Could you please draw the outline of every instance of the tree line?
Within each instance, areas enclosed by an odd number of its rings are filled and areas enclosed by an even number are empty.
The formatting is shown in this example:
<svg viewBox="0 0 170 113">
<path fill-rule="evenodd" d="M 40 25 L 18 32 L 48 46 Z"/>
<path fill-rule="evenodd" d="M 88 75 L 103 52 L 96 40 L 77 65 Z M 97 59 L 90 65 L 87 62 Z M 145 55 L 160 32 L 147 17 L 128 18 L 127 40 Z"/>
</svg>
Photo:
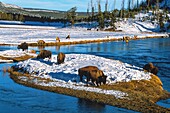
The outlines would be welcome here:
<svg viewBox="0 0 170 113">
<path fill-rule="evenodd" d="M 108 9 L 108 0 L 106 0 L 105 5 L 105 9 L 103 12 L 101 9 L 101 0 L 97 0 L 97 3 L 94 3 L 93 0 L 90 0 L 90 3 L 88 3 L 88 7 L 87 9 L 86 16 L 82 16 L 81 18 L 78 18 L 78 15 L 76 11 L 78 9 L 75 7 L 71 8 L 71 9 L 65 12 L 65 14 L 64 18 L 59 19 L 55 19 L 51 17 L 33 16 L 28 15 L 16 14 L 0 12 L 0 19 L 4 20 L 25 21 L 29 21 L 48 22 L 60 22 L 65 23 L 63 24 L 69 23 L 72 25 L 73 25 L 77 22 L 83 22 L 81 21 L 90 22 L 88 23 L 96 21 L 98 22 L 98 26 L 101 30 L 102 29 L 108 26 L 112 26 L 112 29 L 115 30 L 115 22 L 121 20 L 125 18 L 135 18 L 135 15 L 140 12 L 144 12 L 146 13 L 150 11 L 152 11 L 152 15 L 153 15 L 150 19 L 151 21 L 155 21 L 159 22 L 160 28 L 163 29 L 164 29 L 164 21 L 166 21 L 170 22 L 170 20 L 168 16 L 169 11 L 168 11 L 167 7 L 164 7 L 163 12 L 160 12 L 159 9 L 159 3 L 163 0 L 141 0 L 143 1 L 135 0 L 121 0 L 121 9 L 119 10 L 115 8 L 117 0 L 113 0 L 113 3 L 114 9 L 110 11 Z M 125 4 L 127 3 L 127 8 L 125 8 Z M 165 1 L 165 6 L 167 6 L 167 4 Z M 96 7 L 94 4 L 97 4 L 97 9 Z"/>
<path fill-rule="evenodd" d="M 101 8 L 101 0 L 97 0 L 98 11 L 95 12 L 95 10 L 93 0 L 90 0 L 90 5 L 88 3 L 87 13 L 87 17 L 88 15 L 87 21 L 98 21 L 99 25 L 99 28 L 102 29 L 105 27 L 109 26 L 108 25 L 112 26 L 113 30 L 115 27 L 115 22 L 126 18 L 135 18 L 135 15 L 139 13 L 140 12 L 148 13 L 149 11 L 152 12 L 152 16 L 148 18 L 152 21 L 157 21 L 160 27 L 160 29 L 164 29 L 164 22 L 169 22 L 170 24 L 170 20 L 168 16 L 169 12 L 167 8 L 167 1 L 165 0 L 164 6 L 162 10 L 164 11 L 160 11 L 159 3 L 160 3 L 164 0 L 141 0 L 143 1 L 135 0 L 121 0 L 121 9 L 119 10 L 115 8 L 117 0 L 113 0 L 114 9 L 110 11 L 108 11 L 108 0 L 106 0 L 105 5 L 105 9 L 102 13 Z M 147 18 L 144 18 L 140 19 L 144 21 Z M 127 8 L 125 8 L 125 4 L 127 3 Z M 91 13 L 90 11 L 90 7 L 91 5 Z"/>
<path fill-rule="evenodd" d="M 62 22 L 64 23 L 69 20 L 66 19 L 54 19 L 50 17 L 44 17 L 40 16 L 42 17 L 38 16 L 40 17 L 36 16 L 34 16 L 19 14 L 8 13 L 2 12 L 0 10 L 0 20 L 4 20 L 15 21 L 24 21 L 22 22 L 28 21 L 43 22 Z"/>
</svg>

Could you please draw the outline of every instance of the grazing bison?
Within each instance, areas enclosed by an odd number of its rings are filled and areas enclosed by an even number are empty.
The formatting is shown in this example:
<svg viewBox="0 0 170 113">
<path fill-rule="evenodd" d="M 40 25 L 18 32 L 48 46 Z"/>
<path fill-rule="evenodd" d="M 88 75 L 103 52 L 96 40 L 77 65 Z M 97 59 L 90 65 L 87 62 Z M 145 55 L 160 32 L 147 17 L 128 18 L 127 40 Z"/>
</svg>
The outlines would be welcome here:
<svg viewBox="0 0 170 113">
<path fill-rule="evenodd" d="M 129 41 L 130 39 L 130 37 L 128 36 L 124 36 L 123 39 L 123 41 Z"/>
<path fill-rule="evenodd" d="M 56 42 L 60 42 L 60 38 L 58 37 L 56 37 Z"/>
<path fill-rule="evenodd" d="M 91 80 L 94 85 L 95 82 L 98 87 L 100 83 L 101 86 L 101 83 L 106 84 L 106 80 L 107 76 L 104 75 L 103 71 L 98 69 L 97 67 L 93 66 L 88 66 L 86 67 L 80 68 L 78 71 L 78 73 L 80 77 L 80 81 L 82 81 L 83 74 L 85 77 L 86 75 L 87 80 L 87 84 L 89 80 L 90 81 Z"/>
<path fill-rule="evenodd" d="M 89 72 L 89 71 L 94 70 L 100 70 L 95 66 L 88 66 L 81 68 L 78 70 L 78 74 L 80 77 L 80 81 L 82 81 L 82 78 L 84 74 L 86 76 Z"/>
<path fill-rule="evenodd" d="M 147 63 L 149 64 L 144 65 L 143 69 L 149 72 L 151 72 L 152 68 L 154 68 L 154 65 L 151 63 Z"/>
<path fill-rule="evenodd" d="M 28 45 L 25 41 L 24 43 L 21 43 L 20 46 L 19 44 L 17 48 L 20 49 L 24 50 L 23 51 L 28 49 Z"/>
<path fill-rule="evenodd" d="M 51 58 L 52 53 L 50 52 L 52 51 L 45 50 L 41 50 L 37 57 L 38 59 Z"/>
<path fill-rule="evenodd" d="M 156 67 L 155 67 L 153 69 L 152 67 L 151 73 L 155 74 L 156 76 L 158 72 L 158 68 Z"/>
<path fill-rule="evenodd" d="M 66 38 L 66 39 L 70 39 L 70 35 L 69 34 Z"/>
<path fill-rule="evenodd" d="M 60 52 L 57 57 L 57 63 L 60 64 L 64 62 L 65 58 L 65 54 L 61 52 Z"/>
<path fill-rule="evenodd" d="M 143 69 L 156 75 L 158 72 L 158 68 L 153 65 L 153 63 L 149 63 L 145 65 L 144 65 Z"/>
<path fill-rule="evenodd" d="M 41 46 L 45 45 L 45 41 L 43 40 L 38 40 L 37 44 L 40 46 Z"/>
</svg>

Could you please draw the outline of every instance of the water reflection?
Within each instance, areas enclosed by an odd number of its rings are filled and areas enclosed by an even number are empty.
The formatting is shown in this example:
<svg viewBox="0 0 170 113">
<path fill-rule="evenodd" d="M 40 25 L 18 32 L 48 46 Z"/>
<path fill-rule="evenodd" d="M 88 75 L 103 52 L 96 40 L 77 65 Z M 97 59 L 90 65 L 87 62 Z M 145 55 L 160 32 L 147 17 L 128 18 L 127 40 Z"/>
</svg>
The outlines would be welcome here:
<svg viewBox="0 0 170 113">
<path fill-rule="evenodd" d="M 103 113 L 105 110 L 105 105 L 103 104 L 96 104 L 96 102 L 93 102 L 89 100 L 82 99 L 78 99 L 78 100 L 77 104 L 78 102 L 79 112 L 81 113 L 81 111 L 83 111 L 87 110 L 87 112 L 92 113 Z"/>
</svg>

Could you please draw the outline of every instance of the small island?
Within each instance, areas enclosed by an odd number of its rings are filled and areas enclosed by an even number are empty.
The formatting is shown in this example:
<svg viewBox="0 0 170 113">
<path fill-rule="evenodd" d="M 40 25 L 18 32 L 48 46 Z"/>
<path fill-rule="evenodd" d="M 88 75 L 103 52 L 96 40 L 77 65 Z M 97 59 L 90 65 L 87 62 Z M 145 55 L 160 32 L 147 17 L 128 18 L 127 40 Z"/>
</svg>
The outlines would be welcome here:
<svg viewBox="0 0 170 113">
<path fill-rule="evenodd" d="M 170 109 L 161 107 L 155 103 L 162 99 L 166 99 L 170 97 L 170 93 L 163 89 L 161 80 L 155 75 L 148 72 L 143 71 L 143 69 L 139 67 L 133 66 L 129 64 L 121 62 L 117 60 L 113 60 L 100 57 L 94 55 L 82 54 L 66 54 L 65 62 L 61 64 L 57 64 L 57 55 L 52 55 L 51 59 L 47 58 L 43 59 L 35 59 L 37 58 L 30 59 L 20 62 L 8 69 L 8 72 L 10 72 L 10 77 L 16 82 L 23 85 L 39 89 L 62 94 L 73 96 L 80 98 L 85 99 L 96 102 L 124 108 L 141 112 L 169 112 Z M 87 85 L 84 77 L 82 83 L 78 74 L 78 69 L 87 65 L 92 65 L 97 67 L 102 70 L 107 77 L 107 83 L 99 86 L 96 86 L 90 83 Z"/>
</svg>

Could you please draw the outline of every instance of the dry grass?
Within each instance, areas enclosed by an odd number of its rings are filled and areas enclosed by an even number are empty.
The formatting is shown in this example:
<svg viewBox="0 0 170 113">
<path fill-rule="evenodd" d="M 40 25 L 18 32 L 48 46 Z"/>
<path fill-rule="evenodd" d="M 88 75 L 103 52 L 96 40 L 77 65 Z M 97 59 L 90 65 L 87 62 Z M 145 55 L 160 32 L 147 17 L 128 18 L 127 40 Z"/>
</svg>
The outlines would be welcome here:
<svg viewBox="0 0 170 113">
<path fill-rule="evenodd" d="M 80 98 L 85 99 L 96 102 L 124 108 L 141 112 L 156 112 L 154 113 L 161 112 L 170 112 L 170 109 L 165 108 L 161 107 L 154 103 L 161 99 L 165 99 L 170 97 L 170 94 L 164 90 L 162 90 L 162 85 L 160 80 L 157 76 L 153 75 L 152 74 L 152 79 L 149 81 L 145 80 L 139 81 L 134 81 L 126 83 L 123 83 L 125 82 L 109 85 L 103 85 L 99 88 L 106 89 L 119 90 L 128 93 L 128 97 L 123 99 L 117 99 L 113 96 L 112 95 L 108 95 L 91 92 L 82 91 L 65 88 L 59 87 L 39 86 L 41 85 L 34 84 L 28 81 L 26 82 L 22 81 L 17 77 L 22 76 L 24 76 L 29 78 L 30 76 L 29 74 L 21 73 L 15 71 L 11 68 L 11 69 L 7 70 L 11 73 L 10 76 L 14 81 L 20 84 L 31 87 L 44 90 L 58 93 L 67 95 L 74 96 Z M 42 79 L 45 80 L 46 82 L 47 83 L 51 81 L 50 79 Z M 36 78 L 40 80 L 41 80 L 41 78 Z"/>
<path fill-rule="evenodd" d="M 123 40 L 123 37 L 119 39 L 113 38 L 108 38 L 110 37 L 102 39 L 94 40 L 84 40 L 80 41 L 66 42 L 47 42 L 42 46 L 54 46 L 69 45 L 79 44 L 94 43 L 105 42 L 116 41 Z M 148 36 L 141 38 L 135 37 L 137 38 L 131 38 L 130 40 L 144 39 L 149 38 L 162 38 L 165 36 Z M 36 43 L 29 43 L 29 46 L 40 46 Z"/>
<path fill-rule="evenodd" d="M 0 59 L 5 60 L 13 60 L 13 62 L 17 62 L 26 60 L 32 58 L 33 58 L 33 56 L 25 55 L 26 56 L 16 57 L 12 58 L 0 56 Z"/>
</svg>

